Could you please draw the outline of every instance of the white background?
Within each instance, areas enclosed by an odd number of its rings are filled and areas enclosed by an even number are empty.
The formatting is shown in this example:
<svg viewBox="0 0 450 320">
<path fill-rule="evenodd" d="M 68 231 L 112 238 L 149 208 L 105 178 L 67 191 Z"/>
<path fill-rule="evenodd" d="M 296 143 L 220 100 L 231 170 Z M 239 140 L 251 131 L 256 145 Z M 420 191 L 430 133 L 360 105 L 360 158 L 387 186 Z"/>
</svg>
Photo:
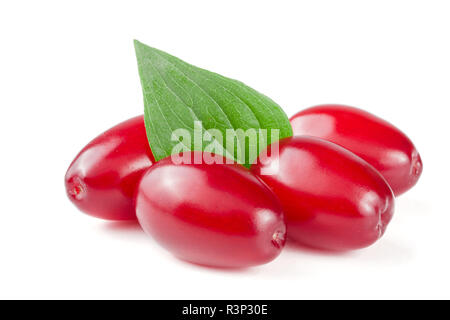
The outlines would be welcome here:
<svg viewBox="0 0 450 320">
<path fill-rule="evenodd" d="M 444 1 L 229 1 L 2 1 L 0 5 L 0 131 L 1 135 L 0 218 L 0 298 L 204 298 L 289 299 L 314 298 L 450 298 L 450 256 L 449 163 L 450 53 L 450 2 Z M 325 254 L 289 246 L 270 264 L 241 271 L 227 271 L 203 268 L 178 261 L 160 248 L 133 223 L 115 223 L 98 220 L 81 213 L 66 199 L 63 178 L 70 161 L 87 142 L 112 125 L 143 112 L 142 95 L 132 42 L 134 38 L 177 56 L 190 63 L 242 81 L 271 97 L 281 105 L 289 116 L 308 106 L 325 103 L 341 103 L 360 107 L 387 119 L 408 134 L 420 151 L 424 164 L 424 172 L 418 186 L 398 199 L 395 216 L 384 238 L 370 248 L 346 254 Z"/>
</svg>

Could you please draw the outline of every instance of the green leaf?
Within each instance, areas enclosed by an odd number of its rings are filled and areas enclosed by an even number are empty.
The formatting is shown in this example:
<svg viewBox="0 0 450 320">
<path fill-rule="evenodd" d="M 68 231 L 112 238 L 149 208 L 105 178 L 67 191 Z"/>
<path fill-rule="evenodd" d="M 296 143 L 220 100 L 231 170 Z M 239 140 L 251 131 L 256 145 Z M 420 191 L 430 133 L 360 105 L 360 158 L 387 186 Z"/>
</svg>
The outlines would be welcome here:
<svg viewBox="0 0 450 320">
<path fill-rule="evenodd" d="M 134 42 L 143 92 L 145 109 L 145 122 L 149 143 L 154 156 L 157 161 L 180 151 L 173 148 L 181 144 L 179 140 L 173 140 L 173 132 L 178 129 L 184 129 L 191 135 L 191 139 L 180 141 L 186 150 L 207 150 L 212 141 L 218 146 L 213 152 L 232 158 L 248 167 L 268 144 L 282 138 L 292 136 L 292 128 L 286 115 L 280 107 L 269 98 L 240 82 L 194 66 L 164 52 L 150 47 L 135 40 Z M 249 129 L 255 129 L 257 139 L 250 139 L 243 134 Z M 199 141 L 193 138 L 195 132 L 209 137 L 210 141 Z M 216 129 L 222 136 L 213 133 L 212 129 Z M 228 135 L 226 133 L 234 133 L 235 137 Z"/>
</svg>

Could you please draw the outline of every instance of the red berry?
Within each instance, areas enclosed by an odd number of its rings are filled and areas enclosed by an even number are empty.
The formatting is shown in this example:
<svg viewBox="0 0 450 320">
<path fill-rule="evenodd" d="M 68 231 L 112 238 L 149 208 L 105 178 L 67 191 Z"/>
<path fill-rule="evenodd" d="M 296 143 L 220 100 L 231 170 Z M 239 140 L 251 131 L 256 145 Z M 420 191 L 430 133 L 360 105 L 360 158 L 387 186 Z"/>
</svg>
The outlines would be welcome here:
<svg viewBox="0 0 450 320">
<path fill-rule="evenodd" d="M 294 135 L 308 135 L 322 138 L 340 145 L 356 154 L 374 166 L 385 178 L 397 196 L 407 191 L 415 185 L 422 172 L 422 163 L 419 154 L 410 139 L 397 128 L 385 121 L 365 111 L 352 107 L 337 105 L 323 105 L 306 109 L 296 114 L 290 119 L 293 129 Z"/>
<path fill-rule="evenodd" d="M 394 198 L 390 188 L 382 176 L 369 164 L 351 152 L 335 144 L 318 138 L 308 137 L 294 137 L 281 140 L 271 147 L 279 147 L 278 155 L 271 153 L 267 159 L 259 159 L 252 169 L 274 192 L 280 200 L 286 217 L 289 237 L 308 246 L 330 250 L 347 250 L 365 247 L 375 242 L 383 233 L 393 214 L 394 204 Z M 262 175 L 266 171 L 272 171 L 271 175 Z M 278 167 L 278 171 L 273 170 Z"/>
<path fill-rule="evenodd" d="M 100 218 L 112 220 L 129 220 L 136 219 L 134 207 L 134 196 L 137 185 L 145 170 L 151 166 L 154 161 L 150 149 L 146 135 L 143 116 L 138 116 L 119 124 L 103 133 L 93 140 L 79 153 L 70 166 L 65 177 L 65 184 L 68 197 L 80 210 L 90 215 Z"/>
<path fill-rule="evenodd" d="M 220 267 L 244 267 L 266 263 L 278 256 L 285 243 L 285 226 L 282 210 L 278 200 L 268 187 L 248 170 L 237 164 L 174 164 L 170 157 L 160 161 L 149 169 L 141 180 L 137 194 L 136 209 L 138 220 L 145 231 L 152 236 L 157 242 L 179 258 L 197 264 Z"/>
</svg>

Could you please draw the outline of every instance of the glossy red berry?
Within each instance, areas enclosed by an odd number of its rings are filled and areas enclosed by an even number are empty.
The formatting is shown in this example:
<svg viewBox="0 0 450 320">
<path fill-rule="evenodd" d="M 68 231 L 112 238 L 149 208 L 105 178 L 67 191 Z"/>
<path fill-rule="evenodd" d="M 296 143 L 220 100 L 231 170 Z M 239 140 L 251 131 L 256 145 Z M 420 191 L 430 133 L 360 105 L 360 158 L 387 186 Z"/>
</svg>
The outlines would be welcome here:
<svg viewBox="0 0 450 320">
<path fill-rule="evenodd" d="M 265 159 L 261 158 L 252 167 L 252 171 L 259 176 L 274 192 L 280 200 L 286 217 L 289 237 L 307 246 L 329 250 L 346 250 L 362 248 L 370 245 L 382 236 L 393 214 L 394 204 L 394 199 L 392 191 L 382 176 L 369 164 L 351 152 L 333 143 L 315 137 L 294 137 L 281 140 L 275 144 L 274 148 L 279 147 L 279 155 L 272 153 Z M 263 175 L 264 170 L 273 175 Z"/>
<path fill-rule="evenodd" d="M 290 120 L 295 135 L 308 135 L 322 138 L 340 145 L 353 152 L 374 166 L 385 178 L 396 195 L 400 195 L 415 185 L 422 173 L 422 164 L 420 156 L 410 139 L 398 129 L 389 123 L 367 112 L 353 107 L 338 105 L 323 105 L 306 109 L 293 116 Z"/>
<path fill-rule="evenodd" d="M 278 256 L 284 244 L 286 228 L 281 207 L 278 200 L 268 187 L 248 170 L 237 164 L 183 164 L 175 165 L 170 157 L 160 161 L 149 169 L 140 182 L 136 202 L 137 217 L 144 230 L 166 249 L 179 258 L 196 264 L 219 267 L 246 267 L 266 263 Z"/>
<path fill-rule="evenodd" d="M 138 116 L 119 124 L 103 133 L 93 140 L 85 147 L 81 151 L 74 160 L 67 171 L 65 178 L 66 191 L 69 198 L 80 210 L 88 214 L 99 218 L 111 220 L 131 220 L 136 219 L 134 207 L 134 195 L 139 181 L 145 170 L 151 166 L 154 161 L 146 135 L 143 116 Z"/>
</svg>

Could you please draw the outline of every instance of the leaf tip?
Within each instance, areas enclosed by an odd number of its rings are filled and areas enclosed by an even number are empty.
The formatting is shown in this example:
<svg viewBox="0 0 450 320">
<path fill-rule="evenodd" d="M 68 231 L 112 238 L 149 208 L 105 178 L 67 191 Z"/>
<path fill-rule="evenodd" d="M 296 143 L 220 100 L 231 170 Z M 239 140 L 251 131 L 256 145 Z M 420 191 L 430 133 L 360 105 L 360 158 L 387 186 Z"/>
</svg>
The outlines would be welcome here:
<svg viewBox="0 0 450 320">
<path fill-rule="evenodd" d="M 136 51 L 138 51 L 139 48 L 143 46 L 143 45 L 144 44 L 139 41 L 135 39 L 133 41 L 134 46 Z"/>
</svg>

